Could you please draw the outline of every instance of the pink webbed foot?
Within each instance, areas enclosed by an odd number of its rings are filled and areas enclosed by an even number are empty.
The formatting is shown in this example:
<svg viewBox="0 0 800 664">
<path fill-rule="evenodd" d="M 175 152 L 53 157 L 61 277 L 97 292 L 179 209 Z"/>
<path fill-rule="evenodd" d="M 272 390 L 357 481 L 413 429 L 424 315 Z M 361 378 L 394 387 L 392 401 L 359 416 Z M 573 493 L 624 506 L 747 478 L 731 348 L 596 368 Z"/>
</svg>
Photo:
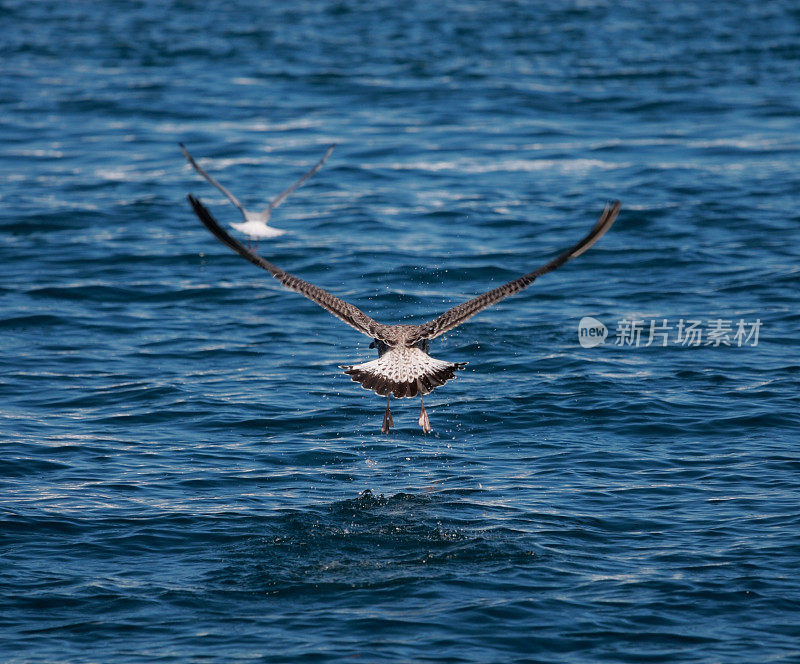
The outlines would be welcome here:
<svg viewBox="0 0 800 664">
<path fill-rule="evenodd" d="M 425 434 L 431 432 L 432 430 L 428 416 L 423 404 L 421 404 L 421 408 L 419 420 L 419 424 Z"/>
<path fill-rule="evenodd" d="M 387 397 L 387 405 L 384 416 L 381 431 L 385 434 L 389 434 L 390 428 L 394 425 L 389 405 L 390 401 L 390 397 Z"/>
</svg>

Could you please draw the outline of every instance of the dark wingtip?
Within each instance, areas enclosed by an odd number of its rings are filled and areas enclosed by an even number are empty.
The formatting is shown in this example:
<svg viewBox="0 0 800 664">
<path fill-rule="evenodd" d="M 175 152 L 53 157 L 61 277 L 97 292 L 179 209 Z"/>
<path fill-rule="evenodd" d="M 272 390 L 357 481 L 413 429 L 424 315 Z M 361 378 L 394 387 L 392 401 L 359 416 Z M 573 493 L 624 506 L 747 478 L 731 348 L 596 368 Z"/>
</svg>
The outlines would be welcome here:
<svg viewBox="0 0 800 664">
<path fill-rule="evenodd" d="M 222 242 L 238 252 L 235 241 L 224 231 L 200 200 L 191 194 L 187 194 L 187 198 L 191 205 L 196 215 L 206 228 Z"/>
<path fill-rule="evenodd" d="M 609 230 L 616 220 L 621 208 L 621 200 L 615 199 L 610 205 L 606 204 L 604 211 L 590 232 L 569 254 L 568 258 L 575 258 L 579 256 L 590 248 Z"/>
<path fill-rule="evenodd" d="M 210 214 L 207 209 L 200 201 L 200 200 L 191 194 L 187 194 L 187 199 L 190 203 L 194 211 L 203 223 L 208 226 L 207 221 L 210 217 Z"/>
</svg>

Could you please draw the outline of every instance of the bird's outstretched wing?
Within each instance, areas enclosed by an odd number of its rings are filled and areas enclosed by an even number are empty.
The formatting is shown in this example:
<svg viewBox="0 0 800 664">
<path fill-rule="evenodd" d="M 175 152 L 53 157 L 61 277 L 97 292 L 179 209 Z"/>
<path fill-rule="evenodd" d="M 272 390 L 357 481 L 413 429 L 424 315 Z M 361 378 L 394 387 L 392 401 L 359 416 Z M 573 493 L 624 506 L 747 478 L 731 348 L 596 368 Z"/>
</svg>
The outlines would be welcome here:
<svg viewBox="0 0 800 664">
<path fill-rule="evenodd" d="M 205 179 L 223 193 L 234 206 L 239 209 L 242 214 L 247 221 L 246 211 L 245 209 L 235 196 L 225 187 L 217 181 L 198 165 L 192 156 L 188 152 L 183 143 L 178 143 L 179 146 L 182 152 L 193 168 Z"/>
<path fill-rule="evenodd" d="M 287 288 L 303 295 L 355 329 L 372 338 L 384 339 L 383 329 L 387 327 L 379 323 L 354 306 L 338 298 L 324 290 L 288 273 L 246 248 L 223 229 L 206 208 L 197 198 L 189 195 L 188 199 L 200 220 L 216 238 L 252 263 L 268 271 Z"/>
<path fill-rule="evenodd" d="M 531 285 L 537 277 L 556 269 L 571 259 L 580 255 L 588 249 L 609 229 L 616 219 L 620 210 L 621 204 L 618 200 L 607 206 L 598 221 L 587 235 L 579 242 L 546 264 L 516 279 L 452 308 L 429 323 L 421 324 L 414 340 L 432 339 L 458 326 L 474 315 Z"/>
<path fill-rule="evenodd" d="M 328 149 L 321 159 L 307 172 L 289 187 L 275 197 L 269 204 L 264 213 L 269 213 L 283 203 L 286 198 L 290 195 L 309 178 L 319 171 L 336 146 L 336 144 L 332 144 Z"/>
</svg>

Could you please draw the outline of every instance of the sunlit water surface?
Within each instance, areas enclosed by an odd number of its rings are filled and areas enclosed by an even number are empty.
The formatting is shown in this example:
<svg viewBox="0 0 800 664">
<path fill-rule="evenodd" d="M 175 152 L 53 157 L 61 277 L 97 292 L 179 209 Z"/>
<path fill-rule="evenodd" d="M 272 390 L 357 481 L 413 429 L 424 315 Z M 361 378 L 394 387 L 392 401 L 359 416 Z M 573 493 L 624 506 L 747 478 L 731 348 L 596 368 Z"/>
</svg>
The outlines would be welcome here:
<svg viewBox="0 0 800 664">
<path fill-rule="evenodd" d="M 515 2 L 19 2 L 0 3 L 0 435 L 0 658 L 5 662 L 753 662 L 800 661 L 798 311 L 800 216 L 800 14 L 795 3 Z M 258 208 L 337 142 L 327 166 L 278 210 L 272 223 L 288 233 L 258 248 L 281 266 L 349 300 L 383 322 L 419 322 L 536 266 L 583 235 L 612 197 L 625 204 L 617 225 L 592 251 L 433 343 L 433 355 L 470 366 L 426 401 L 435 433 L 424 437 L 417 425 L 419 400 L 395 402 L 393 434 L 379 434 L 384 402 L 351 382 L 338 366 L 375 357 L 368 340 L 222 247 L 199 225 L 184 197 L 198 193 L 222 222 L 238 221 L 236 210 L 190 169 L 176 146 L 180 140 L 248 205 Z M 759 345 L 615 344 L 618 320 L 761 320 Z M 605 345 L 582 349 L 576 331 L 581 317 L 594 316 L 610 328 Z"/>
</svg>

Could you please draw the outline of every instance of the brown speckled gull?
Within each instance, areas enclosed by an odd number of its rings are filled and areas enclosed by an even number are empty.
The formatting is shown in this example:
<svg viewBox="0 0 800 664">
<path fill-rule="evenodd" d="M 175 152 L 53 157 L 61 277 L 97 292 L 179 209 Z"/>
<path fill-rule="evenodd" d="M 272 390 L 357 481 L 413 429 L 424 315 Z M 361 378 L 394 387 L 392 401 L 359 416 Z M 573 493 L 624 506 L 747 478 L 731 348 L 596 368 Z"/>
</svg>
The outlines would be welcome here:
<svg viewBox="0 0 800 664">
<path fill-rule="evenodd" d="M 386 325 L 379 323 L 351 304 L 312 284 L 286 272 L 245 247 L 222 228 L 198 199 L 190 195 L 188 199 L 201 222 L 221 241 L 250 262 L 268 271 L 287 288 L 300 293 L 352 327 L 373 339 L 371 346 L 378 350 L 379 358 L 365 363 L 343 367 L 348 375 L 365 388 L 388 398 L 381 431 L 388 433 L 393 423 L 389 403 L 390 397 L 405 398 L 425 395 L 454 377 L 467 363 L 451 363 L 429 356 L 429 341 L 454 328 L 493 304 L 528 287 L 540 276 L 555 269 L 589 249 L 611 226 L 617 218 L 621 205 L 618 200 L 606 206 L 598 221 L 582 240 L 543 266 L 450 309 L 430 322 L 417 325 Z M 432 430 L 423 403 L 421 407 L 419 423 L 425 433 Z"/>
</svg>

